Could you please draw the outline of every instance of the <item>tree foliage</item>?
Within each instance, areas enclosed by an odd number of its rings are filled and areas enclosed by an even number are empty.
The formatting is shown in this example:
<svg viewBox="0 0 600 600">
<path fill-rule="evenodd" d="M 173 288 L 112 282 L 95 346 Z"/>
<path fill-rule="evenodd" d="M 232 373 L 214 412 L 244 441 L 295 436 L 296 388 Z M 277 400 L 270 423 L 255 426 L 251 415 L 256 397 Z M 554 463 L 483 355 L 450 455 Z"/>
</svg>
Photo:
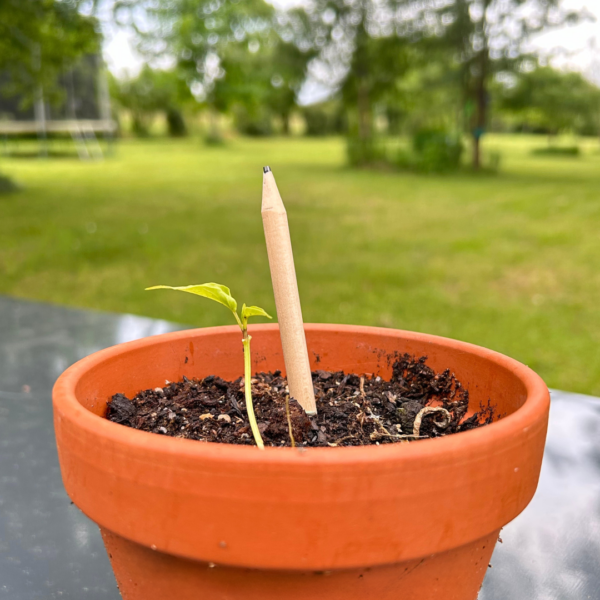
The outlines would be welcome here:
<svg viewBox="0 0 600 600">
<path fill-rule="evenodd" d="M 120 106 L 131 113 L 133 129 L 137 135 L 143 136 L 148 135 L 151 121 L 157 113 L 163 113 L 166 117 L 170 135 L 175 136 L 181 136 L 186 134 L 186 127 L 182 112 L 183 108 L 193 103 L 193 98 L 188 88 L 177 71 L 153 69 L 146 64 L 136 77 L 119 80 L 112 78 L 111 83 L 111 94 Z"/>
<path fill-rule="evenodd" d="M 321 48 L 320 60 L 330 80 L 336 74 L 347 99 L 355 97 L 358 117 L 358 139 L 368 141 L 373 137 L 371 112 L 378 99 L 372 88 L 389 91 L 394 89 L 394 82 L 407 71 L 401 52 L 408 43 L 416 44 L 428 55 L 446 65 L 445 73 L 453 75 L 461 96 L 465 125 L 473 139 L 473 167 L 480 167 L 480 140 L 487 127 L 489 115 L 489 85 L 500 74 L 519 70 L 524 59 L 529 58 L 527 44 L 533 34 L 549 28 L 575 22 L 585 17 L 584 13 L 563 10 L 561 0 L 449 0 L 445 2 L 425 2 L 417 0 L 315 0 L 307 8 L 317 45 Z M 398 50 L 391 61 L 387 53 L 394 48 Z"/>
<path fill-rule="evenodd" d="M 552 134 L 557 134 L 564 131 L 572 131 L 600 133 L 600 89 L 585 79 L 581 74 L 573 72 L 564 72 L 545 66 L 523 72 L 518 75 L 513 85 L 501 87 L 498 92 L 498 103 L 500 108 L 511 113 L 530 127 L 545 130 Z"/>
<path fill-rule="evenodd" d="M 431 3 L 409 2 L 413 9 L 409 24 L 413 24 L 412 29 L 425 38 L 429 44 L 448 53 L 457 67 L 456 72 L 462 95 L 466 128 L 473 138 L 473 167 L 477 169 L 481 163 L 480 140 L 489 125 L 490 85 L 495 77 L 520 70 L 524 61 L 532 59 L 527 44 L 535 33 L 554 27 L 577 22 L 587 14 L 563 9 L 561 0 L 455 0 L 446 3 Z"/>
<path fill-rule="evenodd" d="M 303 12 L 299 11 L 278 12 L 263 0 L 174 0 L 167 2 L 156 0 L 122 0 L 116 4 L 116 15 L 137 30 L 140 50 L 151 58 L 166 54 L 173 57 L 189 88 L 197 100 L 220 112 L 232 111 L 251 129 L 265 121 L 265 112 L 278 114 L 285 130 L 300 86 L 305 77 L 307 64 L 312 57 L 304 28 Z M 140 14 L 145 16 L 141 19 L 135 19 Z M 140 23 L 151 24 L 145 28 Z"/>
<path fill-rule="evenodd" d="M 82 15 L 79 11 L 81 0 L 1 0 L 0 5 L 0 71 L 9 75 L 8 82 L 4 88 L 5 93 L 19 93 L 27 100 L 32 101 L 38 86 L 43 86 L 46 99 L 57 93 L 59 74 L 85 54 L 97 52 L 100 46 L 100 35 L 96 18 Z"/>
<path fill-rule="evenodd" d="M 432 131 L 442 134 L 468 132 L 472 139 L 474 168 L 481 166 L 481 139 L 490 124 L 491 96 L 498 82 L 511 81 L 525 73 L 524 65 L 536 63 L 528 48 L 533 34 L 587 18 L 585 13 L 566 10 L 562 0 L 311 0 L 295 10 L 279 11 L 263 0 L 119 0 L 116 12 L 137 31 L 140 47 L 149 57 L 170 56 L 195 98 L 215 111 L 233 114 L 240 129 L 246 133 L 269 134 L 275 114 L 287 130 L 291 112 L 296 108 L 298 93 L 307 76 L 329 89 L 332 95 L 344 108 L 353 162 L 362 163 L 380 159 L 375 138 L 383 116 L 387 119 L 389 130 L 400 131 L 402 121 L 414 133 Z M 303 110 L 311 121 L 309 132 L 315 134 L 324 114 Z"/>
</svg>

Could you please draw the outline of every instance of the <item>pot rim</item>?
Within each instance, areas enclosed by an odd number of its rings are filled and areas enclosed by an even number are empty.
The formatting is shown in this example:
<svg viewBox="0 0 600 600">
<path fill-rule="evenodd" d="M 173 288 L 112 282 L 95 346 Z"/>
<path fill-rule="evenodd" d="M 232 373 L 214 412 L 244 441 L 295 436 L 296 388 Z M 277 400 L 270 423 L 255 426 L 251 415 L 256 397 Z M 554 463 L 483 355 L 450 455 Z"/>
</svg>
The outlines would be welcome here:
<svg viewBox="0 0 600 600">
<path fill-rule="evenodd" d="M 416 339 L 449 348 L 458 352 L 476 355 L 510 371 L 524 384 L 526 395 L 525 403 L 513 413 L 487 426 L 453 435 L 401 444 L 389 444 L 365 446 L 314 448 L 266 447 L 263 452 L 255 446 L 248 446 L 175 438 L 138 430 L 115 423 L 93 413 L 79 403 L 76 396 L 76 388 L 81 378 L 91 369 L 105 361 L 116 358 L 121 354 L 169 340 L 218 334 L 227 334 L 239 331 L 236 325 L 191 329 L 157 335 L 119 344 L 96 352 L 80 360 L 67 369 L 56 381 L 53 390 L 54 407 L 76 419 L 79 428 L 92 436 L 99 436 L 118 445 L 124 444 L 161 453 L 182 455 L 191 459 L 271 465 L 295 465 L 301 455 L 303 465 L 346 465 L 394 460 L 401 457 L 405 460 L 419 460 L 438 454 L 457 453 L 468 442 L 469 447 L 501 443 L 508 440 L 517 429 L 525 432 L 537 422 L 549 403 L 548 389 L 540 376 L 523 364 L 503 354 L 473 344 L 439 336 L 396 329 L 367 326 L 326 324 L 305 324 L 306 331 L 382 334 L 407 339 Z M 251 334 L 258 335 L 263 331 L 278 329 L 277 323 L 256 325 L 249 328 Z"/>
</svg>

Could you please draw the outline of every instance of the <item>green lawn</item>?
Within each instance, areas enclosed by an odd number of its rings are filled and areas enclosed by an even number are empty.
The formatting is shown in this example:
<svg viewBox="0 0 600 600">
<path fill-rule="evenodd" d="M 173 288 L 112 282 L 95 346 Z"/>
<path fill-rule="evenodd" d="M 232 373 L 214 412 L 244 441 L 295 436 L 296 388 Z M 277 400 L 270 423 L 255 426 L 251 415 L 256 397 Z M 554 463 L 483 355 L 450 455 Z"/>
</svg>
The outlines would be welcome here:
<svg viewBox="0 0 600 600">
<path fill-rule="evenodd" d="M 234 141 L 224 148 L 206 148 L 197 141 L 123 141 L 115 157 L 100 163 L 83 163 L 75 159 L 0 158 L 0 169 L 24 185 L 22 192 L 0 197 L 0 293 L 75 306 L 141 314 L 205 326 L 230 322 L 225 310 L 195 298 L 166 292 L 143 292 L 144 287 L 155 284 L 182 285 L 214 280 L 230 286 L 238 299 L 274 311 L 260 212 L 262 165 L 271 164 L 288 209 L 305 320 L 398 327 L 448 336 L 488 346 L 521 360 L 539 372 L 551 386 L 600 395 L 600 155 L 597 142 L 590 139 L 581 158 L 531 157 L 530 148 L 546 144 L 543 138 L 489 136 L 485 145 L 504 154 L 500 176 L 432 176 L 348 170 L 344 166 L 344 148 L 342 140 L 279 139 Z"/>
</svg>

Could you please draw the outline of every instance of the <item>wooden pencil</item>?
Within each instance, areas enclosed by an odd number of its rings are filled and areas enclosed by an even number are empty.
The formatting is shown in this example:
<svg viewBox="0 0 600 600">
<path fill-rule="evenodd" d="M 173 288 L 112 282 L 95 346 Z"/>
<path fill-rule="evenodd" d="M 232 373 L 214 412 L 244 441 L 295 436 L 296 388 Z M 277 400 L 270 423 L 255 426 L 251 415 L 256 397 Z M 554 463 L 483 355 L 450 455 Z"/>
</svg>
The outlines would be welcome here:
<svg viewBox="0 0 600 600">
<path fill-rule="evenodd" d="M 308 415 L 316 414 L 316 405 L 304 330 L 301 308 L 286 210 L 280 195 L 272 171 L 268 166 L 263 168 L 262 216 L 268 255 L 287 376 L 290 396 L 299 402 Z"/>
</svg>

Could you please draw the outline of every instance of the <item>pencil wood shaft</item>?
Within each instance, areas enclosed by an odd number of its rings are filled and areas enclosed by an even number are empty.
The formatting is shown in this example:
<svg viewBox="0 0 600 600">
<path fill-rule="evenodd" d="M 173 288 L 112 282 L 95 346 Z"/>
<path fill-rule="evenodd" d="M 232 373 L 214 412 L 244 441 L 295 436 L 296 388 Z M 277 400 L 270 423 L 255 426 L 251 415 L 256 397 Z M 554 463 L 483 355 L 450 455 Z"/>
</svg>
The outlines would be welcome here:
<svg viewBox="0 0 600 600">
<path fill-rule="evenodd" d="M 263 176 L 262 216 L 280 331 L 288 381 L 290 396 L 297 400 L 308 414 L 316 414 L 316 405 L 304 330 L 299 294 L 294 264 L 287 214 L 272 173 L 266 167 Z"/>
</svg>

